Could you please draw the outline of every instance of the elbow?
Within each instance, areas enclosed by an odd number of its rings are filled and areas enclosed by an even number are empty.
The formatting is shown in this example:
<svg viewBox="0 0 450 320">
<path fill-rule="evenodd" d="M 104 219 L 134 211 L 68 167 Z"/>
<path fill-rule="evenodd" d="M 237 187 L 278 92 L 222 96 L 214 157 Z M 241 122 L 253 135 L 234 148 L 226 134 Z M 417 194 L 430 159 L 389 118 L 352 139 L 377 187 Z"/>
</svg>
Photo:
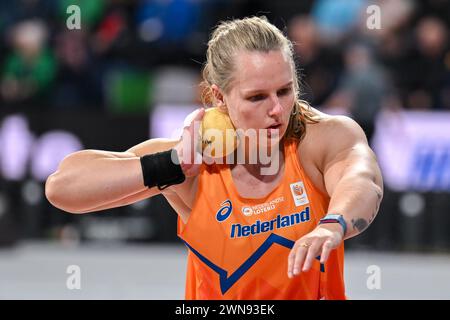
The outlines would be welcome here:
<svg viewBox="0 0 450 320">
<path fill-rule="evenodd" d="M 58 189 L 56 185 L 56 173 L 54 173 L 47 178 L 45 185 L 45 195 L 47 199 L 53 206 L 58 207 L 59 199 L 59 194 Z"/>
<path fill-rule="evenodd" d="M 73 200 L 66 196 L 68 193 L 64 185 L 67 185 L 59 175 L 58 173 L 54 173 L 48 177 L 45 184 L 45 195 L 48 201 L 55 207 L 62 210 L 62 211 L 74 214 L 84 213 L 80 209 L 73 205 Z"/>
</svg>

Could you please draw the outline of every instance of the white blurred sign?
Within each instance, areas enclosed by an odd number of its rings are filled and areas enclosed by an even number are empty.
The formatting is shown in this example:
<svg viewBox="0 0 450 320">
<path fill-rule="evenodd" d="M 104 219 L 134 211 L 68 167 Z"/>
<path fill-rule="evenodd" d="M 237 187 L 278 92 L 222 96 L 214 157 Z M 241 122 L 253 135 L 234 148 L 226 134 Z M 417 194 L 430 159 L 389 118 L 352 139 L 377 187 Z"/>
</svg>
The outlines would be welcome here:
<svg viewBox="0 0 450 320">
<path fill-rule="evenodd" d="M 178 139 L 181 135 L 185 118 L 193 111 L 200 107 L 195 105 L 159 105 L 154 108 L 150 117 L 150 138 L 174 138 Z"/>
<path fill-rule="evenodd" d="M 45 181 L 49 175 L 55 172 L 63 158 L 69 154 L 79 150 L 83 149 L 83 145 L 79 138 L 72 133 L 61 130 L 52 130 L 45 133 L 38 137 L 36 137 L 29 127 L 27 117 L 21 114 L 13 114 L 5 117 L 0 123 L 0 179 L 5 178 L 6 180 L 19 181 L 26 178 L 29 170 L 31 170 L 31 176 L 38 181 Z"/>
<path fill-rule="evenodd" d="M 450 191 L 450 112 L 404 112 L 385 112 L 377 119 L 376 132 L 373 141 L 373 146 L 378 158 L 386 185 L 394 190 L 401 191 L 405 190 L 428 191 Z"/>
</svg>

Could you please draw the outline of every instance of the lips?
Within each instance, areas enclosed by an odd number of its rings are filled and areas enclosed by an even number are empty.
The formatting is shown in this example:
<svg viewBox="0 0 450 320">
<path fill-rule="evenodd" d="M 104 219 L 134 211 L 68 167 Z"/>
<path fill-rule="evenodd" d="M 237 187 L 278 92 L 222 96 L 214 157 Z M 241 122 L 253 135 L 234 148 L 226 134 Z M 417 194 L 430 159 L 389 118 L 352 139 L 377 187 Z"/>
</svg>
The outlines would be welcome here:
<svg viewBox="0 0 450 320">
<path fill-rule="evenodd" d="M 270 138 L 272 138 L 273 135 L 279 135 L 281 130 L 282 124 L 276 123 L 278 124 L 274 124 L 266 128 L 267 132 L 267 136 Z"/>
</svg>

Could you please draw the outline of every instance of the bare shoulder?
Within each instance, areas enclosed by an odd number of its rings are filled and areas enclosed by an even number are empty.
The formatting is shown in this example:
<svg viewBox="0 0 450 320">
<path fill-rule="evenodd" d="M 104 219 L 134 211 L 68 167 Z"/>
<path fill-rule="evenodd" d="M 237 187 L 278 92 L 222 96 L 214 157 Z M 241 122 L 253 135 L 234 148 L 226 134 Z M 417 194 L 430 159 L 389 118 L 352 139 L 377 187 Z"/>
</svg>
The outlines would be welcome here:
<svg viewBox="0 0 450 320">
<path fill-rule="evenodd" d="M 334 143 L 338 142 L 351 143 L 356 142 L 367 143 L 367 140 L 362 129 L 354 120 L 349 117 L 340 115 L 330 115 L 313 108 L 313 112 L 317 114 L 318 123 L 307 124 L 307 133 L 311 133 L 316 139 L 320 139 L 324 142 L 328 141 Z M 336 141 L 338 137 L 340 138 L 339 141 Z"/>
<path fill-rule="evenodd" d="M 360 149 L 366 152 L 371 152 L 364 132 L 360 126 L 352 119 L 346 116 L 336 115 L 330 115 L 313 108 L 313 112 L 317 115 L 318 123 L 307 123 L 305 139 L 302 143 L 304 149 L 306 149 L 313 159 L 317 166 L 323 168 L 325 164 L 331 160 L 340 156 L 340 154 L 345 153 L 353 149 Z"/>
</svg>

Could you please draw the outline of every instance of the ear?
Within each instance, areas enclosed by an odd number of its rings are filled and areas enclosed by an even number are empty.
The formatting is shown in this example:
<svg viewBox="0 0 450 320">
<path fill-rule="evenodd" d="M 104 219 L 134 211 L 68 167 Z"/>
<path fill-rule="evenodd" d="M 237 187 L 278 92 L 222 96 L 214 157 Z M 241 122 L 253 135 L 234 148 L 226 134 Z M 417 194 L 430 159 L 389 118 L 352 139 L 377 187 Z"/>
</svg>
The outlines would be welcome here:
<svg viewBox="0 0 450 320">
<path fill-rule="evenodd" d="M 213 104 L 216 107 L 221 111 L 227 113 L 227 109 L 223 94 L 220 89 L 216 84 L 213 84 L 211 87 L 214 99 Z"/>
</svg>

